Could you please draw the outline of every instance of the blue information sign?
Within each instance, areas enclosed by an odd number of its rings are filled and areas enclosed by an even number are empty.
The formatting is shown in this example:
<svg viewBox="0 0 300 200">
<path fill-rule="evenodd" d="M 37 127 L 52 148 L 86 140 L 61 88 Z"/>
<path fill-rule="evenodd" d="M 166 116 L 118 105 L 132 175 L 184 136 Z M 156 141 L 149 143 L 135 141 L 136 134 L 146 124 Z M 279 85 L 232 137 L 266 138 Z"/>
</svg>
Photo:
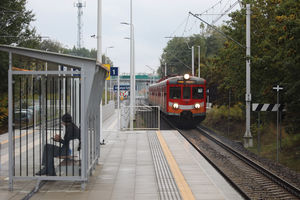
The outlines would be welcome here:
<svg viewBox="0 0 300 200">
<path fill-rule="evenodd" d="M 126 91 L 130 90 L 130 85 L 120 85 L 120 92 L 121 90 Z M 117 91 L 118 90 L 118 86 L 116 85 L 114 85 L 114 91 Z"/>
<path fill-rule="evenodd" d="M 118 76 L 118 67 L 111 67 L 110 70 L 110 76 Z"/>
</svg>

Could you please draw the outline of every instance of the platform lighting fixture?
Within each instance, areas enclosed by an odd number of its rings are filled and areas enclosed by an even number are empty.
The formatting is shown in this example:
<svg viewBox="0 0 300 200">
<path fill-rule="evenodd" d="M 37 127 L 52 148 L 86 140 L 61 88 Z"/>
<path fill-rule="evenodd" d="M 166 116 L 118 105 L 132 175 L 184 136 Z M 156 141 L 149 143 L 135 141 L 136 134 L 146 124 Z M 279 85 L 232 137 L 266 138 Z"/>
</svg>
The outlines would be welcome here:
<svg viewBox="0 0 300 200">
<path fill-rule="evenodd" d="M 187 80 L 191 77 L 190 76 L 189 74 L 184 74 L 184 77 L 182 77 L 186 80 Z"/>
<path fill-rule="evenodd" d="M 179 107 L 178 103 L 174 103 L 173 106 L 174 109 L 178 109 Z"/>
</svg>

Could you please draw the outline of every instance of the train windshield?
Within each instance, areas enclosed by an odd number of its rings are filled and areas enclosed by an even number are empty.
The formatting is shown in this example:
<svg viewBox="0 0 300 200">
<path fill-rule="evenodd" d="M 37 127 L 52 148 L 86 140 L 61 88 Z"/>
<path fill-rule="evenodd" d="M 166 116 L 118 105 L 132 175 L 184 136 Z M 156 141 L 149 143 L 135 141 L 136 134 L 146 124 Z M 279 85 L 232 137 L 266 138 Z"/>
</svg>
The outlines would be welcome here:
<svg viewBox="0 0 300 200">
<path fill-rule="evenodd" d="M 190 89 L 190 87 L 183 87 L 183 99 L 190 99 L 191 94 Z"/>
<path fill-rule="evenodd" d="M 181 97 L 181 88 L 179 87 L 170 87 L 170 94 L 169 98 L 172 99 L 180 99 Z"/>
<path fill-rule="evenodd" d="M 203 99 L 204 95 L 203 91 L 203 87 L 193 87 L 192 89 L 192 93 L 193 99 Z"/>
</svg>

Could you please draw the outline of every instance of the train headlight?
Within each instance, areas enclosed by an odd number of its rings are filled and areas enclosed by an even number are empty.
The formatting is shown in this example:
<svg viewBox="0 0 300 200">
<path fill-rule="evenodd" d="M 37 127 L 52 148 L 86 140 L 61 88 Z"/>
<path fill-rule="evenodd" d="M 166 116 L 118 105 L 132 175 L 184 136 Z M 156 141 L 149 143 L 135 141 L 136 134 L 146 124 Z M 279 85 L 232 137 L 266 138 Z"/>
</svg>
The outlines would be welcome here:
<svg viewBox="0 0 300 200">
<path fill-rule="evenodd" d="M 190 76 L 189 74 L 184 74 L 184 79 L 187 80 L 191 77 Z"/>
<path fill-rule="evenodd" d="M 197 109 L 201 109 L 199 108 L 201 107 L 199 103 L 197 103 L 193 106 Z"/>
<path fill-rule="evenodd" d="M 178 103 L 174 103 L 173 106 L 174 109 L 178 109 L 179 107 Z"/>
</svg>

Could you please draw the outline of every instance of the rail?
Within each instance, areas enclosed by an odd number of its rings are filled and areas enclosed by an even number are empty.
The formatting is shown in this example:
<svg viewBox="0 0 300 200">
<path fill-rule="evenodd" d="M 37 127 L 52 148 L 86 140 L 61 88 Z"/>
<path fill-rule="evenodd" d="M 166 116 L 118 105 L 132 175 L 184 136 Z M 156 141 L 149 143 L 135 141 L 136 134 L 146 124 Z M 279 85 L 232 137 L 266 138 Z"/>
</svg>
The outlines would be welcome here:
<svg viewBox="0 0 300 200">
<path fill-rule="evenodd" d="M 258 163 L 249 158 L 241 153 L 235 150 L 226 144 L 222 142 L 207 132 L 208 131 L 198 126 L 197 129 L 201 131 L 201 133 L 211 140 L 218 144 L 220 146 L 228 151 L 237 157 L 256 170 L 273 181 L 274 182 L 284 188 L 289 192 L 299 198 L 300 198 L 300 189 L 273 173 L 269 170 L 262 166 Z"/>
</svg>

